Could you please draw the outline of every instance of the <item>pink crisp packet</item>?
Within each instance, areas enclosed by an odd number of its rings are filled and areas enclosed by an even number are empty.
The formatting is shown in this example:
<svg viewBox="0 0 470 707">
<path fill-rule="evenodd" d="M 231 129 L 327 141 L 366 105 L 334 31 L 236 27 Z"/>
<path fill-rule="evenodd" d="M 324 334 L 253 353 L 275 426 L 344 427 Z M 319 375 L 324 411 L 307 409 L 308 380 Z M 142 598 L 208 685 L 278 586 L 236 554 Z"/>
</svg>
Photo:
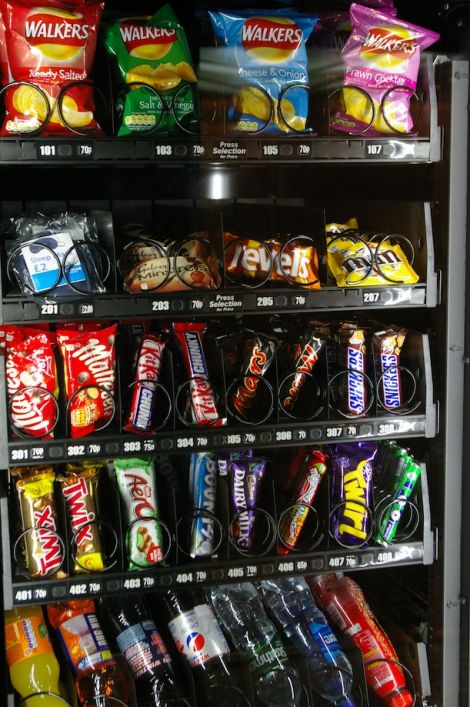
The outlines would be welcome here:
<svg viewBox="0 0 470 707">
<path fill-rule="evenodd" d="M 345 88 L 341 92 L 342 106 L 331 119 L 331 127 L 337 131 L 371 136 L 412 132 L 413 124 L 410 109 L 410 99 L 416 88 L 420 61 L 420 53 L 440 38 L 437 33 L 406 22 L 381 11 L 353 3 L 350 9 L 352 30 L 342 52 Z"/>
</svg>

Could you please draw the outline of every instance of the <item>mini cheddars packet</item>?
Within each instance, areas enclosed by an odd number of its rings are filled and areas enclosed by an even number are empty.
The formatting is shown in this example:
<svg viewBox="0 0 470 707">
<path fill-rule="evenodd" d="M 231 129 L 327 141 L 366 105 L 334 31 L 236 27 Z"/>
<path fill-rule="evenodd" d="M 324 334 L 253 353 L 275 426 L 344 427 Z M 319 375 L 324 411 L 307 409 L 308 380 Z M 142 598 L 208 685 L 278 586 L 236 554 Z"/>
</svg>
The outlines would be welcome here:
<svg viewBox="0 0 470 707">
<path fill-rule="evenodd" d="M 118 72 L 123 83 L 124 92 L 118 100 L 117 109 L 122 121 L 117 136 L 154 132 L 160 135 L 182 132 L 195 132 L 198 119 L 196 88 L 197 77 L 192 62 L 191 55 L 185 32 L 170 5 L 165 3 L 152 17 L 127 17 L 113 23 L 108 27 L 105 40 L 108 51 L 116 57 Z"/>
</svg>

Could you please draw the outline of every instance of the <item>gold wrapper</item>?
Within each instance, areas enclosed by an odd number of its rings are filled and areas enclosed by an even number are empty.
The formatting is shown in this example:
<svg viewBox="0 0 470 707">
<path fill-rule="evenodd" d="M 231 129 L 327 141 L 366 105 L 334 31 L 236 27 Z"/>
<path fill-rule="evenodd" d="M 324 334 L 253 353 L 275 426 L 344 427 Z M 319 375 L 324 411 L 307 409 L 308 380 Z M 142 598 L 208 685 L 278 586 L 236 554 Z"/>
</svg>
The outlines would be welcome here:
<svg viewBox="0 0 470 707">
<path fill-rule="evenodd" d="M 57 512 L 54 491 L 54 483 L 55 477 L 52 467 L 46 467 L 41 470 L 35 469 L 28 469 L 19 467 L 10 471 L 10 476 L 14 481 L 17 494 L 20 514 L 20 524 L 24 542 L 23 547 L 25 568 L 29 576 L 33 578 L 48 576 L 57 578 L 66 574 L 59 570 L 64 560 L 63 553 L 63 546 L 58 535 Z"/>
<path fill-rule="evenodd" d="M 104 571 L 104 565 L 98 521 L 97 500 L 97 487 L 99 476 L 97 463 L 89 465 L 67 465 L 67 475 L 58 477 L 65 502 L 68 522 L 71 534 L 74 539 L 73 545 L 74 559 L 74 573 L 86 573 Z"/>
</svg>

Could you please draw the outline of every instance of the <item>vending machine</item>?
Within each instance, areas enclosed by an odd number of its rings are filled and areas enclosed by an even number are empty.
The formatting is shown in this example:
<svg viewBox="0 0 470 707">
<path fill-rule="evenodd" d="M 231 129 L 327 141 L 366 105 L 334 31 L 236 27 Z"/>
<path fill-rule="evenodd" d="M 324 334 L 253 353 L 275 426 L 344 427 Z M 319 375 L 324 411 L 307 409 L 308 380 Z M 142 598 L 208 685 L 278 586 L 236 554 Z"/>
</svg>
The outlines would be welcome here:
<svg viewBox="0 0 470 707">
<path fill-rule="evenodd" d="M 179 2 L 163 5 L 86 0 L 5 0 L 1 3 L 0 174 L 0 503 L 3 621 L 0 704 L 12 706 L 246 707 L 388 706 L 455 707 L 468 704 L 469 584 L 466 460 L 466 271 L 469 65 L 466 57 L 470 3 L 330 2 Z"/>
</svg>

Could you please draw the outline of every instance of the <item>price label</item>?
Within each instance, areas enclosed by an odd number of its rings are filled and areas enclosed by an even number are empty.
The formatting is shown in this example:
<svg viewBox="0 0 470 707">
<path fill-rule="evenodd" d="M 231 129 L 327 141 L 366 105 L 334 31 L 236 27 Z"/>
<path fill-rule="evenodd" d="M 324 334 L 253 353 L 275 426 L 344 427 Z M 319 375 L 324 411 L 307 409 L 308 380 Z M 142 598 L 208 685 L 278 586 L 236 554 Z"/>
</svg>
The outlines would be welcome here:
<svg viewBox="0 0 470 707">
<path fill-rule="evenodd" d="M 248 578 L 252 578 L 257 576 L 258 570 L 257 566 L 253 565 L 253 566 L 250 565 L 246 567 L 246 574 Z"/>
<path fill-rule="evenodd" d="M 363 291 L 363 304 L 366 305 L 370 305 L 379 304 L 381 300 L 381 296 L 380 292 L 376 291 Z"/>
<path fill-rule="evenodd" d="M 127 441 L 124 441 L 123 446 L 123 452 L 126 453 L 132 453 L 141 452 L 142 448 L 142 442 L 139 440 L 131 440 Z"/>
<path fill-rule="evenodd" d="M 148 588 L 146 589 L 152 588 L 155 586 L 156 582 L 155 578 L 152 576 L 146 576 L 142 578 L 143 580 L 143 584 L 144 588 Z"/>
<path fill-rule="evenodd" d="M 71 458 L 74 457 L 82 457 L 86 456 L 86 444 L 76 444 L 74 445 L 67 445 L 66 451 L 67 457 Z"/>
<path fill-rule="evenodd" d="M 256 441 L 256 436 L 255 434 L 250 432 L 251 433 L 244 433 L 243 438 L 243 443 L 246 444 L 254 444 Z"/>
<path fill-rule="evenodd" d="M 195 311 L 199 311 L 203 310 L 204 306 L 204 301 L 201 299 L 192 298 L 190 301 L 190 309 Z"/>
<path fill-rule="evenodd" d="M 350 568 L 354 567 L 358 564 L 357 557 L 356 555 L 346 555 L 345 560 L 345 566 Z"/>
<path fill-rule="evenodd" d="M 344 433 L 349 437 L 356 437 L 357 435 L 357 427 L 353 425 L 349 425 L 342 429 L 344 429 Z"/>
<path fill-rule="evenodd" d="M 304 295 L 295 295 L 292 299 L 292 303 L 294 306 L 303 307 L 305 306 L 307 301 L 307 297 Z"/>
<path fill-rule="evenodd" d="M 191 572 L 188 572 L 184 573 L 178 573 L 176 576 L 176 582 L 179 584 L 183 584 L 192 583 L 194 580 L 193 573 Z"/>
<path fill-rule="evenodd" d="M 94 313 L 94 305 L 91 303 L 87 303 L 85 304 L 80 304 L 79 307 L 79 313 L 82 315 L 93 315 Z"/>
<path fill-rule="evenodd" d="M 202 570 L 196 572 L 196 581 L 199 582 L 205 582 L 207 579 L 207 572 Z"/>
<path fill-rule="evenodd" d="M 87 456 L 100 456 L 101 454 L 101 445 L 102 444 L 93 442 L 94 443 L 88 443 L 87 446 Z"/>
<path fill-rule="evenodd" d="M 93 158 L 93 143 L 81 143 L 77 145 L 77 156 L 81 159 L 88 159 Z"/>
<path fill-rule="evenodd" d="M 242 567 L 229 567 L 227 571 L 227 577 L 231 579 L 242 579 L 244 576 L 244 568 Z"/>
<path fill-rule="evenodd" d="M 153 439 L 147 439 L 143 440 L 143 447 L 145 452 L 154 452 L 156 449 L 156 441 Z"/>
<path fill-rule="evenodd" d="M 170 310 L 170 302 L 167 300 L 152 300 L 151 304 L 151 308 L 152 312 L 166 312 Z"/>
<path fill-rule="evenodd" d="M 300 440 L 306 440 L 307 438 L 307 431 L 303 429 L 299 429 L 294 431 L 294 435 L 295 439 Z"/>
<path fill-rule="evenodd" d="M 300 561 L 296 561 L 296 567 L 297 571 L 303 571 L 307 570 L 308 565 L 307 561 L 303 560 L 298 560 Z"/>
<path fill-rule="evenodd" d="M 97 594 L 101 593 L 102 589 L 102 586 L 100 582 L 92 581 L 88 583 L 88 593 L 91 594 Z"/>
<path fill-rule="evenodd" d="M 209 441 L 207 437 L 197 437 L 197 441 L 196 439 L 197 445 L 198 447 L 202 447 L 204 448 L 208 446 L 209 445 Z"/>
<path fill-rule="evenodd" d="M 47 599 L 48 595 L 48 590 L 42 587 L 39 587 L 34 589 L 34 596 L 35 600 L 39 601 L 43 601 Z"/>
<path fill-rule="evenodd" d="M 311 153 L 311 146 L 308 144 L 299 144 L 297 148 L 297 155 L 301 157 L 309 157 Z"/>
<path fill-rule="evenodd" d="M 31 459 L 34 460 L 40 460 L 44 459 L 45 455 L 45 451 L 44 447 L 33 447 L 31 450 Z"/>
<path fill-rule="evenodd" d="M 192 156 L 196 158 L 199 158 L 204 157 L 205 153 L 205 146 L 201 144 L 193 144 L 192 147 Z"/>
</svg>

